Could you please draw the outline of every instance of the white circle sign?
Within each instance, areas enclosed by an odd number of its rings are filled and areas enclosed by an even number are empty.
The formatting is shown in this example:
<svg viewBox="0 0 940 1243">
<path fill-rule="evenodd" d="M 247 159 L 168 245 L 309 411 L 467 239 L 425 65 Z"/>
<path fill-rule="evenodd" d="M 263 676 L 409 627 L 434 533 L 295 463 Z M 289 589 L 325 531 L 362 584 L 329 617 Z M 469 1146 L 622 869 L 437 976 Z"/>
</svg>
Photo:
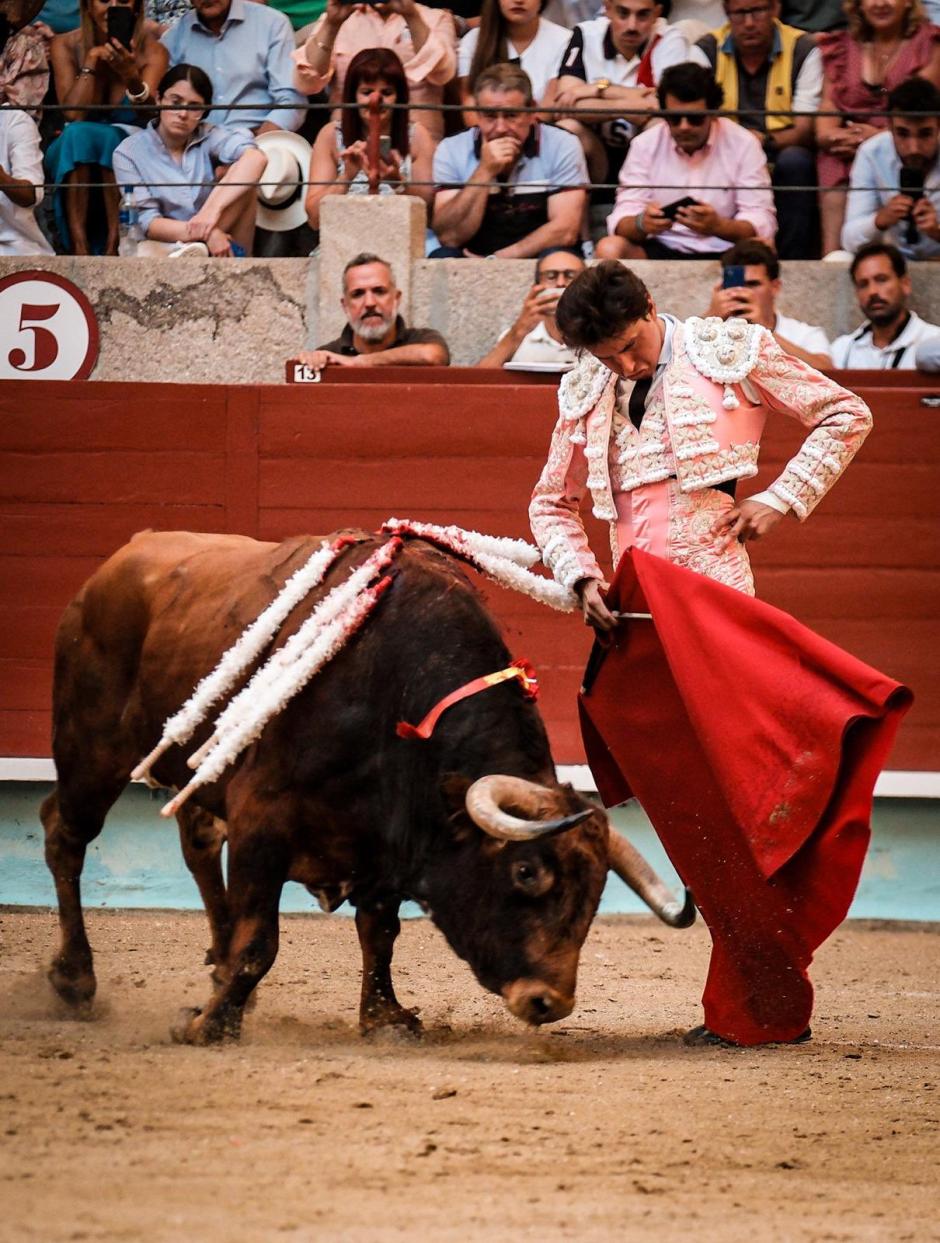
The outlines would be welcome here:
<svg viewBox="0 0 940 1243">
<path fill-rule="evenodd" d="M 54 380 L 88 379 L 97 360 L 99 345 L 99 332 L 94 310 L 84 293 L 73 284 L 54 273 L 36 270 L 15 273 L 0 280 L 0 379 L 31 379 Z"/>
</svg>

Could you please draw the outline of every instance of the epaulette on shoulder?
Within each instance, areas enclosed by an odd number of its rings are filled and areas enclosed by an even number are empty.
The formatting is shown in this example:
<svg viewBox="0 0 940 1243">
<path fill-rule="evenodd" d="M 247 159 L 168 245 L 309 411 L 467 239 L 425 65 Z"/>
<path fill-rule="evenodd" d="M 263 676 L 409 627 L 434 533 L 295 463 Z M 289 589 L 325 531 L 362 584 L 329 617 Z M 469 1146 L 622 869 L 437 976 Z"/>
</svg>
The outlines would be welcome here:
<svg viewBox="0 0 940 1243">
<path fill-rule="evenodd" d="M 580 359 L 575 367 L 564 376 L 559 387 L 559 411 L 565 419 L 574 420 L 581 418 L 597 404 L 606 385 L 612 379 L 612 374 L 607 367 L 591 355 L 586 353 Z"/>
<path fill-rule="evenodd" d="M 723 405 L 728 409 L 736 408 L 740 404 L 730 385 L 742 382 L 754 368 L 765 329 L 759 325 L 753 325 L 740 318 L 724 320 L 717 317 L 700 318 L 694 316 L 685 322 L 685 349 L 691 363 L 700 374 L 725 386 Z"/>
<path fill-rule="evenodd" d="M 686 321 L 686 350 L 691 362 L 700 373 L 720 383 L 740 383 L 755 366 L 764 328 L 739 318 L 724 320 L 714 316 L 704 319 L 693 317 Z"/>
</svg>

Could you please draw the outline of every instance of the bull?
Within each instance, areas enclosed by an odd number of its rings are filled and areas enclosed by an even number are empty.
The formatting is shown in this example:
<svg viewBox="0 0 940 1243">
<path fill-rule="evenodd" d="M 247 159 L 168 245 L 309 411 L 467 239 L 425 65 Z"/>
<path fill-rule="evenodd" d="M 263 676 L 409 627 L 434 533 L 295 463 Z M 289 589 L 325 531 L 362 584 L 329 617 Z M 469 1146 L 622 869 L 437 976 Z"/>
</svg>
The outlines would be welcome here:
<svg viewBox="0 0 940 1243">
<path fill-rule="evenodd" d="M 404 544 L 377 613 L 215 782 L 200 787 L 177 814 L 184 859 L 202 896 L 209 923 L 214 988 L 204 1009 L 189 1011 L 173 1034 L 184 1043 L 209 1043 L 240 1032 L 245 1004 L 277 956 L 279 895 L 286 880 L 302 883 L 331 911 L 347 899 L 353 904 L 362 957 L 361 1030 L 397 1024 L 416 1031 L 420 1020 L 395 997 L 390 967 L 403 899 L 417 900 L 485 988 L 502 996 L 513 1015 L 532 1025 L 561 1019 L 573 1009 L 578 957 L 611 866 L 668 923 L 683 927 L 695 913 L 689 902 L 678 903 L 637 853 L 610 828 L 603 811 L 557 780 L 545 730 L 535 705 L 509 681 L 451 707 L 426 743 L 397 736 L 396 722 L 416 721 L 453 688 L 507 665 L 511 658 L 500 632 L 457 560 L 418 539 Z M 145 532 L 136 536 L 97 571 L 66 610 L 57 633 L 53 703 L 53 749 L 58 782 L 42 808 L 46 860 L 57 890 L 62 941 L 48 972 L 57 994 L 76 1007 L 89 1004 L 96 989 L 93 958 L 83 921 L 80 886 L 84 856 L 141 755 L 154 746 L 165 720 L 318 545 L 309 536 L 275 544 L 229 535 Z M 376 549 L 379 540 L 358 532 L 312 596 L 294 609 L 271 645 L 283 645 L 329 588 Z M 158 785 L 180 788 L 190 779 L 186 749 L 174 745 L 155 762 L 152 775 Z M 228 840 L 228 876 L 224 879 L 219 853 Z M 197 748 L 211 730 L 208 723 L 191 740 Z"/>
</svg>

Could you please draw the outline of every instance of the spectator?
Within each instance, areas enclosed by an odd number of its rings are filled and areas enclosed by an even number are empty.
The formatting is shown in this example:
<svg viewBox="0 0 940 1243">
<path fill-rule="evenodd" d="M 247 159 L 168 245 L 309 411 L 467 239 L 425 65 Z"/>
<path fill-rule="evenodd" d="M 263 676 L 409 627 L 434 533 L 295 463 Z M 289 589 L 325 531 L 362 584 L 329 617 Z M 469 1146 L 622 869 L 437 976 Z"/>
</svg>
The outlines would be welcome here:
<svg viewBox="0 0 940 1243">
<path fill-rule="evenodd" d="M 565 344 L 555 321 L 555 309 L 564 290 L 586 268 L 583 260 L 570 249 L 548 251 L 537 260 L 534 283 L 529 290 L 518 317 L 476 366 L 483 367 L 498 367 L 507 363 L 555 367 L 560 371 L 575 366 L 577 354 Z"/>
<path fill-rule="evenodd" d="M 781 290 L 780 265 L 777 256 L 769 246 L 755 239 L 749 239 L 738 243 L 722 255 L 720 260 L 725 276 L 735 267 L 743 268 L 743 284 L 724 288 L 724 279 L 714 286 L 707 315 L 724 319 L 738 317 L 768 329 L 784 351 L 817 369 L 831 368 L 830 344 L 823 329 L 779 313 L 775 305 Z"/>
<path fill-rule="evenodd" d="M 690 46 L 681 29 L 666 25 L 662 5 L 651 0 L 604 0 L 604 16 L 580 23 L 574 30 L 563 57 L 555 89 L 546 103 L 573 110 L 576 115 L 558 123 L 578 136 L 584 148 L 592 182 L 608 182 L 619 174 L 630 138 L 648 121 L 650 111 L 657 107 L 655 89 L 665 68 L 689 60 Z M 610 105 L 618 106 L 618 116 L 611 115 Z"/>
<path fill-rule="evenodd" d="M 145 15 L 148 20 L 154 22 L 162 35 L 190 11 L 190 0 L 145 0 Z"/>
<path fill-rule="evenodd" d="M 143 105 L 152 105 L 155 90 L 167 67 L 167 51 L 145 26 L 142 0 L 81 0 L 81 26 L 53 39 L 50 52 L 57 98 L 64 107 L 65 127 L 46 152 L 46 166 L 50 179 L 61 187 L 53 194 L 57 229 L 64 248 L 79 256 L 94 253 L 117 254 L 119 195 L 112 171 L 112 154 L 132 128 L 144 125 L 148 117 Z M 111 8 L 130 9 L 136 18 L 129 48 L 108 34 L 107 15 Z M 88 189 L 91 183 L 102 184 L 103 212 L 96 193 Z M 90 105 L 111 105 L 111 112 L 89 112 Z"/>
<path fill-rule="evenodd" d="M 441 104 L 444 86 L 455 76 L 457 65 L 456 34 L 452 15 L 446 10 L 427 7 L 412 0 L 390 0 L 374 5 L 344 4 L 337 0 L 328 0 L 326 11 L 313 28 L 304 45 L 294 53 L 296 82 L 305 94 L 314 95 L 329 86 L 331 102 L 338 104 L 343 96 L 343 85 L 349 62 L 358 52 L 379 46 L 394 51 L 403 63 L 412 104 Z M 436 140 L 443 134 L 443 117 L 438 111 L 421 111 L 422 123 Z"/>
<path fill-rule="evenodd" d="M 297 355 L 297 360 L 318 372 L 329 366 L 427 365 L 446 366 L 450 360 L 449 349 L 443 337 L 431 328 L 407 328 L 399 312 L 401 294 L 396 286 L 390 265 L 375 254 L 361 252 L 346 264 L 343 275 L 343 293 L 341 304 L 347 317 L 347 324 L 339 337 L 312 351 L 304 351 Z"/>
<path fill-rule="evenodd" d="M 926 371 L 940 371 L 940 326 L 927 323 L 908 308 L 911 286 L 904 257 L 895 246 L 879 242 L 872 242 L 862 247 L 854 258 L 850 271 L 860 308 L 867 319 L 859 329 L 836 339 L 831 347 L 835 367 L 866 369 L 918 369 Z"/>
<path fill-rule="evenodd" d="M 43 174 L 39 132 L 35 123 L 26 112 L 8 108 L 0 110 L 0 255 L 52 255 L 53 251 L 41 232 L 35 219 L 34 208 L 41 201 L 43 189 Z"/>
<path fill-rule="evenodd" d="M 579 141 L 572 135 L 538 121 L 534 114 L 520 110 L 533 104 L 530 79 L 518 65 L 504 64 L 486 68 L 474 84 L 474 97 L 478 108 L 499 110 L 479 113 L 477 127 L 442 140 L 434 156 L 435 195 L 432 226 L 442 244 L 430 257 L 495 256 L 506 258 L 529 258 L 547 249 L 578 244 L 586 201 L 587 170 Z"/>
<path fill-rule="evenodd" d="M 940 90 L 925 79 L 915 77 L 895 88 L 887 98 L 890 114 L 889 129 L 866 140 L 859 149 L 852 170 L 841 242 L 846 251 L 855 252 L 865 243 L 877 240 L 893 242 L 907 259 L 928 259 L 940 257 L 940 112 Z"/>
<path fill-rule="evenodd" d="M 192 0 L 193 9 L 162 36 L 173 64 L 182 63 L 198 66 L 206 73 L 225 105 L 213 109 L 207 119 L 214 125 L 250 129 L 256 134 L 278 129 L 297 131 L 304 120 L 304 99 L 292 84 L 294 38 L 289 21 L 283 14 L 251 0 Z"/>
<path fill-rule="evenodd" d="M 476 82 L 483 70 L 497 64 L 509 62 L 519 64 L 529 78 L 534 100 L 542 103 L 551 82 L 558 76 L 563 55 L 571 37 L 570 30 L 539 16 L 546 0 L 483 0 L 479 27 L 468 31 L 460 41 L 458 60 L 458 73 L 465 96 L 469 93 L 469 84 Z"/>
<path fill-rule="evenodd" d="M 114 171 L 119 184 L 133 186 L 143 238 L 137 254 L 150 257 L 182 250 L 187 253 L 231 257 L 233 241 L 242 253 L 251 254 L 257 201 L 255 185 L 265 170 L 266 160 L 249 130 L 213 126 L 204 120 L 213 97 L 212 85 L 201 68 L 184 64 L 172 67 L 158 85 L 157 103 L 181 109 L 164 111 L 145 129 L 125 139 L 114 152 Z M 218 183 L 213 185 L 220 165 L 228 166 Z M 186 109 L 188 105 L 206 105 L 206 112 Z"/>
<path fill-rule="evenodd" d="M 38 109 L 47 94 L 49 79 L 49 44 L 54 32 L 44 23 L 34 23 L 34 19 L 42 6 L 42 0 L 0 0 L 0 104 L 7 104 L 29 109 Z"/>
<path fill-rule="evenodd" d="M 872 110 L 885 107 L 885 95 L 912 75 L 922 76 L 940 87 L 940 30 L 925 20 L 919 0 L 846 0 L 845 8 L 849 21 L 849 29 L 821 36 L 819 42 L 825 76 L 820 112 L 842 112 L 842 117 L 820 115 L 817 121 L 818 166 L 823 255 L 838 250 L 845 209 L 845 194 L 835 188 L 847 185 L 853 160 L 861 143 L 886 127 L 885 115 L 871 115 Z"/>
<path fill-rule="evenodd" d="M 689 62 L 665 70 L 658 88 L 659 105 L 670 113 L 664 123 L 655 124 L 634 139 L 620 173 L 620 183 L 614 209 L 607 221 L 609 237 L 599 242 L 595 252 L 599 258 L 703 259 L 715 257 L 735 242 L 757 236 L 771 241 L 777 228 L 768 168 L 757 136 L 726 117 L 710 117 L 707 112 L 721 107 L 723 93 L 707 69 Z M 690 186 L 688 195 L 676 187 Z"/>
<path fill-rule="evenodd" d="M 570 32 L 578 23 L 590 20 L 597 16 L 601 5 L 601 0 L 549 0 L 542 10 L 543 17 L 555 24 L 564 28 Z"/>
<path fill-rule="evenodd" d="M 344 108 L 340 119 L 322 128 L 313 147 L 305 210 L 311 227 L 318 231 L 320 204 L 327 195 L 367 193 L 369 185 L 367 144 L 367 104 L 372 94 L 378 92 L 384 104 L 397 103 L 404 106 L 397 110 L 384 106 L 381 116 L 379 163 L 379 192 L 412 194 L 423 199 L 430 206 L 433 200 L 432 169 L 434 142 L 422 124 L 410 121 L 408 110 L 409 90 L 402 63 L 391 49 L 375 48 L 359 52 L 349 63 L 343 87 L 343 103 L 358 103 L 358 108 Z M 412 180 L 422 184 L 410 186 Z"/>
<path fill-rule="evenodd" d="M 813 114 L 818 110 L 822 86 L 821 58 L 813 36 L 779 21 L 779 0 L 725 0 L 726 25 L 701 39 L 696 46 L 697 53 L 714 72 L 724 91 L 724 103 L 728 111 L 747 110 L 740 118 L 741 124 L 761 134 L 775 189 L 778 221 L 777 250 L 782 258 L 812 258 L 817 251 L 817 200 L 815 190 L 790 188 L 815 186 L 814 115 L 793 116 L 789 111 Z"/>
<path fill-rule="evenodd" d="M 781 20 L 785 23 L 802 30 L 816 33 L 832 31 L 845 26 L 846 22 L 845 8 L 847 7 L 845 0 L 781 0 Z M 852 4 L 854 0 L 848 0 L 848 5 Z"/>
<path fill-rule="evenodd" d="M 39 21 L 47 25 L 55 34 L 66 33 L 75 28 L 76 23 L 80 22 L 79 0 L 47 0 L 39 13 Z"/>
</svg>

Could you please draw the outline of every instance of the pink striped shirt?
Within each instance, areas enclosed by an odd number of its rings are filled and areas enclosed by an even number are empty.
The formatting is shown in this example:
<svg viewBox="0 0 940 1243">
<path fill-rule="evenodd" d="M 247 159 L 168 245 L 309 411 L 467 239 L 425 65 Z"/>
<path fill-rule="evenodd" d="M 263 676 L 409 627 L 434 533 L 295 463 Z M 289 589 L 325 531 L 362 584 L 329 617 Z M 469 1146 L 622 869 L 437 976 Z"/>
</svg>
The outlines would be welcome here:
<svg viewBox="0 0 940 1243">
<path fill-rule="evenodd" d="M 751 222 L 759 238 L 770 242 L 778 231 L 769 171 L 760 142 L 754 134 L 727 118 L 713 118 L 707 144 L 690 156 L 678 149 L 665 122 L 656 122 L 632 140 L 621 170 L 615 206 L 607 221 L 608 232 L 613 235 L 621 218 L 638 215 L 649 204 L 665 205 L 687 196 L 714 207 L 722 217 Z M 677 223 L 656 238 L 665 245 L 685 252 L 721 253 L 732 244 L 725 239 L 697 234 Z"/>
</svg>

